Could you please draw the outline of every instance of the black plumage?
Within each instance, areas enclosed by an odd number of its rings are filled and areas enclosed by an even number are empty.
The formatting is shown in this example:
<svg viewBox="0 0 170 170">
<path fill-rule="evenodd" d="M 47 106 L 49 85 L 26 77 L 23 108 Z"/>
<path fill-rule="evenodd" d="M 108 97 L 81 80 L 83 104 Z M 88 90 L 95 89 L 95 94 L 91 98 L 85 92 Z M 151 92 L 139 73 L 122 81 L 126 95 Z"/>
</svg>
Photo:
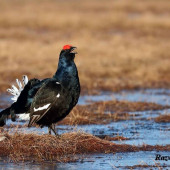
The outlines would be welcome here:
<svg viewBox="0 0 170 170">
<path fill-rule="evenodd" d="M 74 62 L 75 54 L 74 49 L 76 48 L 69 45 L 65 45 L 61 51 L 59 59 L 58 68 L 55 74 L 52 78 L 45 79 L 41 81 L 37 79 L 30 80 L 24 88 L 20 95 L 15 103 L 14 103 L 8 108 L 4 110 L 0 113 L 0 126 L 3 126 L 8 115 L 11 114 L 12 119 L 15 120 L 15 114 L 20 113 L 26 113 L 24 112 L 30 113 L 30 120 L 28 126 L 32 126 L 33 124 L 37 124 L 41 126 L 41 127 L 45 126 L 49 126 L 49 133 L 51 133 L 51 128 L 56 135 L 56 133 L 53 125 L 67 116 L 74 106 L 77 104 L 80 93 L 80 86 L 77 68 Z"/>
<path fill-rule="evenodd" d="M 75 105 L 77 104 L 80 93 L 80 86 L 77 68 L 74 62 L 75 54 L 74 50 L 76 48 L 71 46 L 67 46 L 61 51 L 60 55 L 58 67 L 57 71 L 53 77 L 45 82 L 36 94 L 31 105 L 30 114 L 30 121 L 28 126 L 32 126 L 35 123 L 41 126 L 41 127 L 46 126 L 48 126 L 50 131 L 52 129 L 54 133 L 56 133 L 52 125 L 66 117 Z"/>
<path fill-rule="evenodd" d="M 32 79 L 30 80 L 29 80 L 27 84 L 26 84 L 24 88 L 21 92 L 16 102 L 14 102 L 11 106 L 4 110 L 0 112 L 0 126 L 4 126 L 9 115 L 11 115 L 12 122 L 16 120 L 16 114 L 22 113 L 26 113 L 29 112 L 29 111 L 33 98 L 43 82 L 37 79 Z"/>
</svg>

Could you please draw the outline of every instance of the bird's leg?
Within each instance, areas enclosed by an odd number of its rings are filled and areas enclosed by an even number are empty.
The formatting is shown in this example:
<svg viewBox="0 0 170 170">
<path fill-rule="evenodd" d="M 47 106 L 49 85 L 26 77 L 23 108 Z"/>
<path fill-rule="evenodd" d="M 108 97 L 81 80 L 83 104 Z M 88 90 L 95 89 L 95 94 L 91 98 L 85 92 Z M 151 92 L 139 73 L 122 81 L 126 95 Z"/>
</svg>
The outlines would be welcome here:
<svg viewBox="0 0 170 170">
<path fill-rule="evenodd" d="M 55 123 L 54 123 L 51 125 L 53 130 L 56 132 Z"/>
<path fill-rule="evenodd" d="M 51 136 L 51 126 L 48 126 L 48 131 Z"/>
<path fill-rule="evenodd" d="M 50 126 L 51 128 L 51 129 L 54 133 L 56 136 L 56 137 L 60 137 L 59 133 L 58 135 L 55 129 L 55 124 L 54 123 Z"/>
</svg>

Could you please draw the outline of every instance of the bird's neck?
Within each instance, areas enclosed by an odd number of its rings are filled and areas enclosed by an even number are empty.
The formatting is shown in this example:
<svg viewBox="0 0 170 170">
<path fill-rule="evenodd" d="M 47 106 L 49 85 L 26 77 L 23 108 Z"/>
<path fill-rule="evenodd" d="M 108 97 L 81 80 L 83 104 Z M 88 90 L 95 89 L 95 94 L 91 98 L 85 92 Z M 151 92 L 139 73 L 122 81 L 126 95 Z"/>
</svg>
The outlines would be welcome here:
<svg viewBox="0 0 170 170">
<path fill-rule="evenodd" d="M 78 78 L 78 73 L 76 65 L 75 65 L 74 61 L 68 61 L 64 59 L 59 59 L 58 68 L 54 76 L 52 77 L 55 78 L 65 86 L 69 86 L 72 83 Z"/>
</svg>

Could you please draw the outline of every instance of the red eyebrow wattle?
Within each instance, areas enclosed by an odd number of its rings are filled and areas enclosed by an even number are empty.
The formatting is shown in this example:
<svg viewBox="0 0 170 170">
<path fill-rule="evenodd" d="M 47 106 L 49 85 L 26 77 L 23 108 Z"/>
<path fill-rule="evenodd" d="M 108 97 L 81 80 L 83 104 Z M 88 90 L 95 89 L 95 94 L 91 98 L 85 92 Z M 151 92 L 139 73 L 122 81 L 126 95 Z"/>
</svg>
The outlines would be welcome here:
<svg viewBox="0 0 170 170">
<path fill-rule="evenodd" d="M 64 47 L 63 45 L 63 50 L 69 49 L 73 46 L 69 45 L 65 45 Z"/>
</svg>

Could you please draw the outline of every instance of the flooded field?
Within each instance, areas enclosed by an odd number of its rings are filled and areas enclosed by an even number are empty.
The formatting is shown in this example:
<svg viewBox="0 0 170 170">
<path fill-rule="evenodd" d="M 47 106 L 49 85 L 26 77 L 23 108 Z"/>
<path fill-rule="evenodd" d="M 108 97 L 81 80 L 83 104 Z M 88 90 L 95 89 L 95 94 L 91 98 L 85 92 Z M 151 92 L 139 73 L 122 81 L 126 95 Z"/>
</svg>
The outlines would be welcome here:
<svg viewBox="0 0 170 170">
<path fill-rule="evenodd" d="M 43 169 L 47 170 L 56 169 L 71 169 L 69 170 L 82 169 L 84 170 L 89 169 L 109 169 L 107 170 L 117 169 L 159 169 L 163 168 L 168 169 L 170 165 L 165 162 L 161 161 L 155 161 L 154 158 L 157 153 L 158 155 L 158 152 L 153 151 L 151 152 L 131 152 L 125 153 L 105 154 L 100 154 L 86 155 L 86 158 L 80 160 L 76 162 L 64 163 L 50 163 L 52 162 L 46 163 L 23 163 L 17 164 L 11 163 L 5 164 L 1 162 L 0 163 L 1 168 L 3 169 L 7 168 L 11 170 L 22 168 L 25 170 L 33 169 L 34 170 L 39 170 Z M 159 152 L 159 154 L 163 155 L 167 155 L 169 153 L 165 152 Z"/>
<path fill-rule="evenodd" d="M 57 69 L 59 54 L 64 44 L 70 44 L 77 47 L 77 54 L 75 62 L 78 69 L 81 87 L 81 96 L 78 104 L 67 117 L 56 125 L 61 138 L 56 138 L 52 135 L 47 135 L 49 129 L 36 127 L 27 128 L 29 115 L 18 115 L 17 121 L 13 122 L 9 119 L 6 126 L 0 129 L 0 169 L 98 169 L 170 169 L 170 160 L 155 160 L 157 155 L 170 156 L 170 56 L 170 30 L 170 0 L 149 0 L 145 1 L 139 0 L 107 0 L 85 0 L 67 0 L 63 1 L 59 0 L 35 0 L 25 1 L 21 0 L 9 1 L 0 0 L 0 81 L 0 110 L 12 104 L 11 97 L 4 93 L 15 82 L 16 78 L 21 79 L 23 75 L 27 75 L 29 79 L 35 78 L 42 79 L 52 77 Z"/>
<path fill-rule="evenodd" d="M 89 95 L 81 96 L 77 107 L 84 107 L 92 105 L 96 102 L 106 101 L 114 101 L 116 100 L 121 102 L 123 101 L 132 102 L 130 105 L 135 102 L 143 102 L 154 103 L 158 105 L 159 107 L 153 109 L 153 104 L 147 106 L 146 111 L 141 108 L 142 112 L 138 109 L 133 111 L 126 112 L 124 113 L 128 113 L 128 118 L 123 120 L 111 120 L 109 123 L 101 124 L 86 123 L 74 125 L 68 125 L 64 122 L 56 126 L 59 134 L 62 134 L 74 132 L 86 133 L 91 134 L 103 140 L 107 140 L 113 143 L 122 145 L 127 144 L 133 146 L 142 146 L 146 145 L 151 146 L 165 146 L 165 150 L 159 150 L 152 149 L 149 151 L 140 151 L 131 152 L 133 151 L 106 153 L 108 154 L 98 153 L 94 153 L 88 154 L 86 153 L 78 154 L 76 160 L 64 163 L 58 163 L 54 161 L 50 162 L 46 161 L 42 163 L 32 162 L 28 162 L 15 164 L 13 163 L 9 163 L 10 160 L 9 157 L 1 158 L 0 165 L 4 168 L 14 169 L 24 167 L 25 170 L 30 168 L 37 169 L 41 169 L 42 167 L 46 169 L 53 169 L 57 168 L 66 169 L 78 169 L 83 167 L 85 169 L 91 168 L 97 169 L 101 169 L 105 168 L 109 169 L 122 168 L 126 169 L 129 168 L 137 169 L 142 168 L 154 169 L 166 167 L 166 168 L 170 168 L 170 162 L 163 160 L 155 160 L 157 154 L 164 156 L 169 156 L 170 154 L 169 146 L 170 142 L 170 118 L 166 121 L 155 121 L 158 117 L 166 115 L 170 115 L 170 91 L 165 89 L 147 89 L 145 90 L 123 91 L 119 93 L 103 92 L 99 95 Z M 26 127 L 28 121 L 19 120 L 15 123 L 8 119 L 7 125 L 4 130 L 11 134 L 11 135 L 17 131 L 19 133 L 30 134 L 32 133 L 42 135 L 48 133 L 48 128 L 39 128 L 35 127 L 29 128 Z M 1 98 L 2 103 L 10 102 L 10 96 L 6 96 L 2 95 Z M 108 110 L 100 114 L 116 114 L 116 111 L 106 109 Z M 90 114 L 97 114 L 97 110 L 95 110 Z M 115 107 L 113 104 L 113 108 Z"/>
</svg>

